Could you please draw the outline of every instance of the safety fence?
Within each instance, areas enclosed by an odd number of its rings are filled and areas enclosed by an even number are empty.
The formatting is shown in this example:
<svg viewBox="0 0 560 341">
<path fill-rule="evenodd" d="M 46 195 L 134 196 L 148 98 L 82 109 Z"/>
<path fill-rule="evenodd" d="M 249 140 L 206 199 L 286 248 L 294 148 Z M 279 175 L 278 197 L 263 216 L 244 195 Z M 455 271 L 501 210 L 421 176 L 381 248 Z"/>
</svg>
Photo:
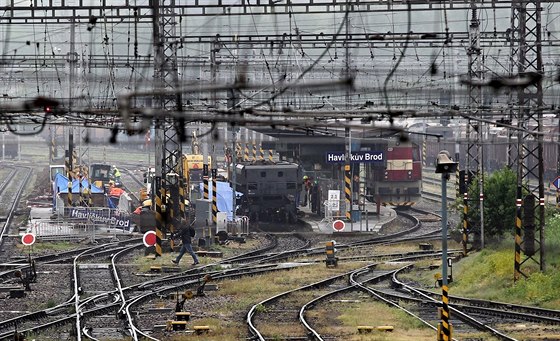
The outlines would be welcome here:
<svg viewBox="0 0 560 341">
<path fill-rule="evenodd" d="M 236 235 L 241 234 L 249 234 L 249 218 L 246 216 L 237 216 L 232 221 L 228 221 L 226 225 L 226 231 L 230 234 Z"/>
<path fill-rule="evenodd" d="M 130 233 L 131 229 L 130 215 L 115 209 L 100 207 L 66 207 L 62 210 L 57 210 L 56 214 L 50 219 L 33 219 L 28 230 L 36 235 L 39 240 L 75 240 L 90 239 L 93 243 L 97 237 L 111 235 L 115 238 L 117 234 Z"/>
</svg>

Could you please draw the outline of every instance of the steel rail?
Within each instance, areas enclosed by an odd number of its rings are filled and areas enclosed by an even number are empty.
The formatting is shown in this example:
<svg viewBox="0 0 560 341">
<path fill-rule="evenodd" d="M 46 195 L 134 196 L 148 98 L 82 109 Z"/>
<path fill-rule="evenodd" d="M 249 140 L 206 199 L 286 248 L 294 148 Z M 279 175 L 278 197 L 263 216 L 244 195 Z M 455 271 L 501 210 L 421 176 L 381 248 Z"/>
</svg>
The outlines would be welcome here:
<svg viewBox="0 0 560 341">
<path fill-rule="evenodd" d="M 350 275 L 355 272 L 363 271 L 378 264 L 371 264 L 355 270 L 353 270 L 327 278 L 305 286 L 286 291 L 268 298 L 252 306 L 247 315 L 246 320 L 249 330 L 254 337 L 262 341 L 266 340 L 265 339 L 260 331 L 255 326 L 253 322 L 254 315 L 259 307 L 295 292 L 309 289 L 313 289 L 330 285 L 331 283 Z M 393 259 L 392 261 L 407 261 L 419 259 L 423 259 L 430 257 L 440 256 L 442 252 L 433 252 L 431 255 L 413 256 Z M 342 289 L 351 289 L 355 286 L 351 285 Z"/>
<path fill-rule="evenodd" d="M 377 264 L 356 270 L 350 274 L 350 285 L 345 287 L 334 290 L 317 297 L 306 303 L 301 307 L 298 315 L 300 323 L 305 327 L 310 334 L 315 340 L 324 341 L 324 339 L 307 321 L 305 317 L 306 310 L 315 306 L 318 302 L 327 298 L 331 296 L 345 292 L 359 287 L 359 283 L 352 280 L 354 276 L 358 273 L 362 274 L 367 272 L 373 269 Z M 386 277 L 391 276 L 395 270 L 390 270 L 385 273 L 377 275 L 374 277 L 368 280 L 369 281 L 377 280 Z"/>
<path fill-rule="evenodd" d="M 508 341 L 517 341 L 516 339 L 505 334 L 483 323 L 451 306 L 448 308 L 455 314 L 461 318 L 462 320 L 489 332 L 495 336 Z M 400 287 L 405 288 L 411 292 L 430 301 L 439 303 L 440 302 L 427 295 L 419 291 L 415 288 L 404 283 L 398 280 L 397 276 L 399 272 L 398 271 L 393 274 L 393 283 Z"/>
<path fill-rule="evenodd" d="M 10 224 L 9 224 L 8 220 L 11 220 L 11 216 L 13 212 L 14 205 L 12 205 L 10 209 L 9 208 L 4 222 L 2 222 L 2 228 L 0 232 L 0 246 L 4 245 L 3 244 L 4 236 L 7 232 Z M 4 179 L 0 185 L 0 195 L 2 194 L 7 186 L 12 180 L 15 177 L 16 171 L 15 169 L 12 169 L 8 176 Z"/>
<path fill-rule="evenodd" d="M 121 305 L 117 313 L 118 314 L 125 314 L 126 318 L 128 322 L 129 326 L 133 324 L 133 317 L 129 313 L 129 311 L 124 309 L 126 305 L 126 298 L 121 281 L 120 275 L 119 275 L 116 262 L 118 258 L 120 258 L 123 254 L 132 250 L 133 249 L 143 246 L 142 244 L 138 244 L 118 252 L 112 257 L 111 261 L 113 273 L 113 276 L 116 282 L 118 291 L 120 296 Z M 134 340 L 137 340 L 136 332 L 134 328 L 130 328 L 131 333 Z"/>
</svg>

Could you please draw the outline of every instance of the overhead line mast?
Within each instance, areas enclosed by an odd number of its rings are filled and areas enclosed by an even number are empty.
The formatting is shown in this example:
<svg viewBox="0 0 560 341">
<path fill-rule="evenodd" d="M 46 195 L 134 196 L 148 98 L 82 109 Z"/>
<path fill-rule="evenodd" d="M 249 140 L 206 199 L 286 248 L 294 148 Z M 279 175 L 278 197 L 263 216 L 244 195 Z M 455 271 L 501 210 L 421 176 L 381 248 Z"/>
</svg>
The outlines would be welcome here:
<svg viewBox="0 0 560 341">
<path fill-rule="evenodd" d="M 167 232 L 175 232 L 179 219 L 185 217 L 185 191 L 182 158 L 182 142 L 186 141 L 183 118 L 166 118 L 155 121 L 155 177 L 153 194 L 156 216 L 156 256 L 162 256 L 162 239 Z M 155 88 L 175 89 L 179 87 L 177 64 L 177 50 L 179 46 L 175 33 L 177 24 L 175 6 L 175 0 L 152 1 L 153 28 Z M 181 94 L 177 93 L 172 95 L 156 95 L 156 105 L 159 110 L 181 112 L 183 108 Z"/>
<path fill-rule="evenodd" d="M 541 271 L 545 270 L 544 225 L 544 199 L 542 129 L 543 113 L 543 93 L 542 78 L 536 82 L 517 89 L 517 109 L 512 110 L 512 123 L 525 130 L 518 130 L 517 137 L 517 188 L 515 238 L 514 281 L 519 280 L 521 276 L 527 277 L 522 268 L 528 260 L 539 265 Z M 512 4 L 511 27 L 511 38 L 512 42 L 511 51 L 512 74 L 521 74 L 532 72 L 543 75 L 541 27 L 541 13 L 542 9 L 540 0 L 523 1 L 515 0 Z M 539 185 L 535 189 L 529 186 L 529 179 L 538 179 Z M 528 140 L 537 140 L 536 144 L 528 144 Z M 525 255 L 522 260 L 521 251 Z"/>
<path fill-rule="evenodd" d="M 466 130 L 467 143 L 466 154 L 466 166 L 464 174 L 464 189 L 463 198 L 464 209 L 462 238 L 463 250 L 465 256 L 468 252 L 468 236 L 470 229 L 475 223 L 468 218 L 469 207 L 471 209 L 471 202 L 475 206 L 475 198 L 469 198 L 468 191 L 470 181 L 476 173 L 480 178 L 482 175 L 481 167 L 482 161 L 479 157 L 481 149 L 480 143 L 482 131 L 481 130 L 481 121 L 468 119 Z M 469 106 L 472 111 L 472 116 L 476 117 L 480 116 L 480 109 L 482 97 L 480 82 L 482 80 L 481 63 L 480 32 L 480 21 L 477 15 L 477 6 L 473 1 L 471 10 L 472 12 L 471 23 L 469 27 L 469 37 L 470 45 L 467 52 L 468 56 L 468 71 L 469 77 L 472 81 L 469 86 Z M 481 218 L 481 234 L 480 247 L 483 248 L 483 215 Z M 482 199 L 479 206 L 480 212 L 483 210 Z M 482 188 L 479 189 L 482 194 Z"/>
</svg>

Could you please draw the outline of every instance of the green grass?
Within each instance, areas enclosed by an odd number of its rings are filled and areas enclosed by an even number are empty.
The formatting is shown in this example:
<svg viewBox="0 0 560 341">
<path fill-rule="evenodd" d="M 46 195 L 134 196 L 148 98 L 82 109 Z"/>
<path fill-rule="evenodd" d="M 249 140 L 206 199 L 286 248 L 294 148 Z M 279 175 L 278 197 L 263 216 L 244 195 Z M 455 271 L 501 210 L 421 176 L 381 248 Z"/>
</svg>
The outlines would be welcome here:
<svg viewBox="0 0 560 341">
<path fill-rule="evenodd" d="M 377 302 L 373 300 L 364 300 L 363 302 L 348 304 L 346 308 L 341 311 L 337 318 L 341 323 L 341 327 L 347 340 L 354 340 L 358 341 L 365 340 L 393 341 L 402 340 L 434 340 L 436 333 L 420 322 L 415 318 L 400 310 L 390 307 L 383 303 Z M 389 333 L 375 330 L 373 332 L 365 334 L 359 334 L 356 327 L 361 325 L 371 326 L 375 327 L 389 325 L 394 327 L 394 331 Z"/>
<path fill-rule="evenodd" d="M 560 305 L 560 215 L 549 215 L 545 230 L 545 256 L 546 272 L 540 272 L 539 266 L 536 262 L 529 260 L 522 264 L 521 270 L 527 277 L 514 282 L 514 244 L 512 236 L 507 236 L 500 242 L 496 244 L 487 244 L 485 249 L 479 252 L 473 252 L 467 257 L 453 264 L 453 276 L 454 282 L 450 284 L 449 289 L 451 295 L 455 295 L 528 305 L 534 305 L 557 310 Z M 402 277 L 433 287 L 435 282 L 433 274 L 441 273 L 441 268 L 430 271 L 416 271 L 403 275 Z"/>
<path fill-rule="evenodd" d="M 81 246 L 73 242 L 63 241 L 57 242 L 37 242 L 33 244 L 31 254 L 43 251 L 63 251 L 72 250 L 80 247 Z M 28 247 L 21 244 L 17 244 L 17 248 L 22 250 L 22 252 L 28 252 Z"/>
</svg>

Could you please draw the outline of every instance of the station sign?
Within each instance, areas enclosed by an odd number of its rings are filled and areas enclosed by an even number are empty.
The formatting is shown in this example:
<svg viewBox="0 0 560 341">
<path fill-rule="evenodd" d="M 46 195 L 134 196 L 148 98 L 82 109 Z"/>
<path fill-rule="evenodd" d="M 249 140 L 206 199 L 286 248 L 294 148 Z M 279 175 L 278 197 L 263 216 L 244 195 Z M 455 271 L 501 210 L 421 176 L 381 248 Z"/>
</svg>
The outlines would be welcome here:
<svg viewBox="0 0 560 341">
<path fill-rule="evenodd" d="M 350 163 L 361 163 L 384 162 L 384 156 L 382 151 L 360 151 L 358 152 L 352 152 L 350 156 Z M 328 163 L 344 163 L 346 160 L 345 156 L 345 152 L 325 152 L 325 161 Z"/>
<path fill-rule="evenodd" d="M 65 210 L 65 215 L 71 218 L 87 220 L 88 221 L 99 224 L 105 224 L 110 225 L 114 227 L 121 228 L 130 228 L 130 216 L 119 211 L 114 209 L 100 208 L 76 207 L 66 207 Z"/>
</svg>

